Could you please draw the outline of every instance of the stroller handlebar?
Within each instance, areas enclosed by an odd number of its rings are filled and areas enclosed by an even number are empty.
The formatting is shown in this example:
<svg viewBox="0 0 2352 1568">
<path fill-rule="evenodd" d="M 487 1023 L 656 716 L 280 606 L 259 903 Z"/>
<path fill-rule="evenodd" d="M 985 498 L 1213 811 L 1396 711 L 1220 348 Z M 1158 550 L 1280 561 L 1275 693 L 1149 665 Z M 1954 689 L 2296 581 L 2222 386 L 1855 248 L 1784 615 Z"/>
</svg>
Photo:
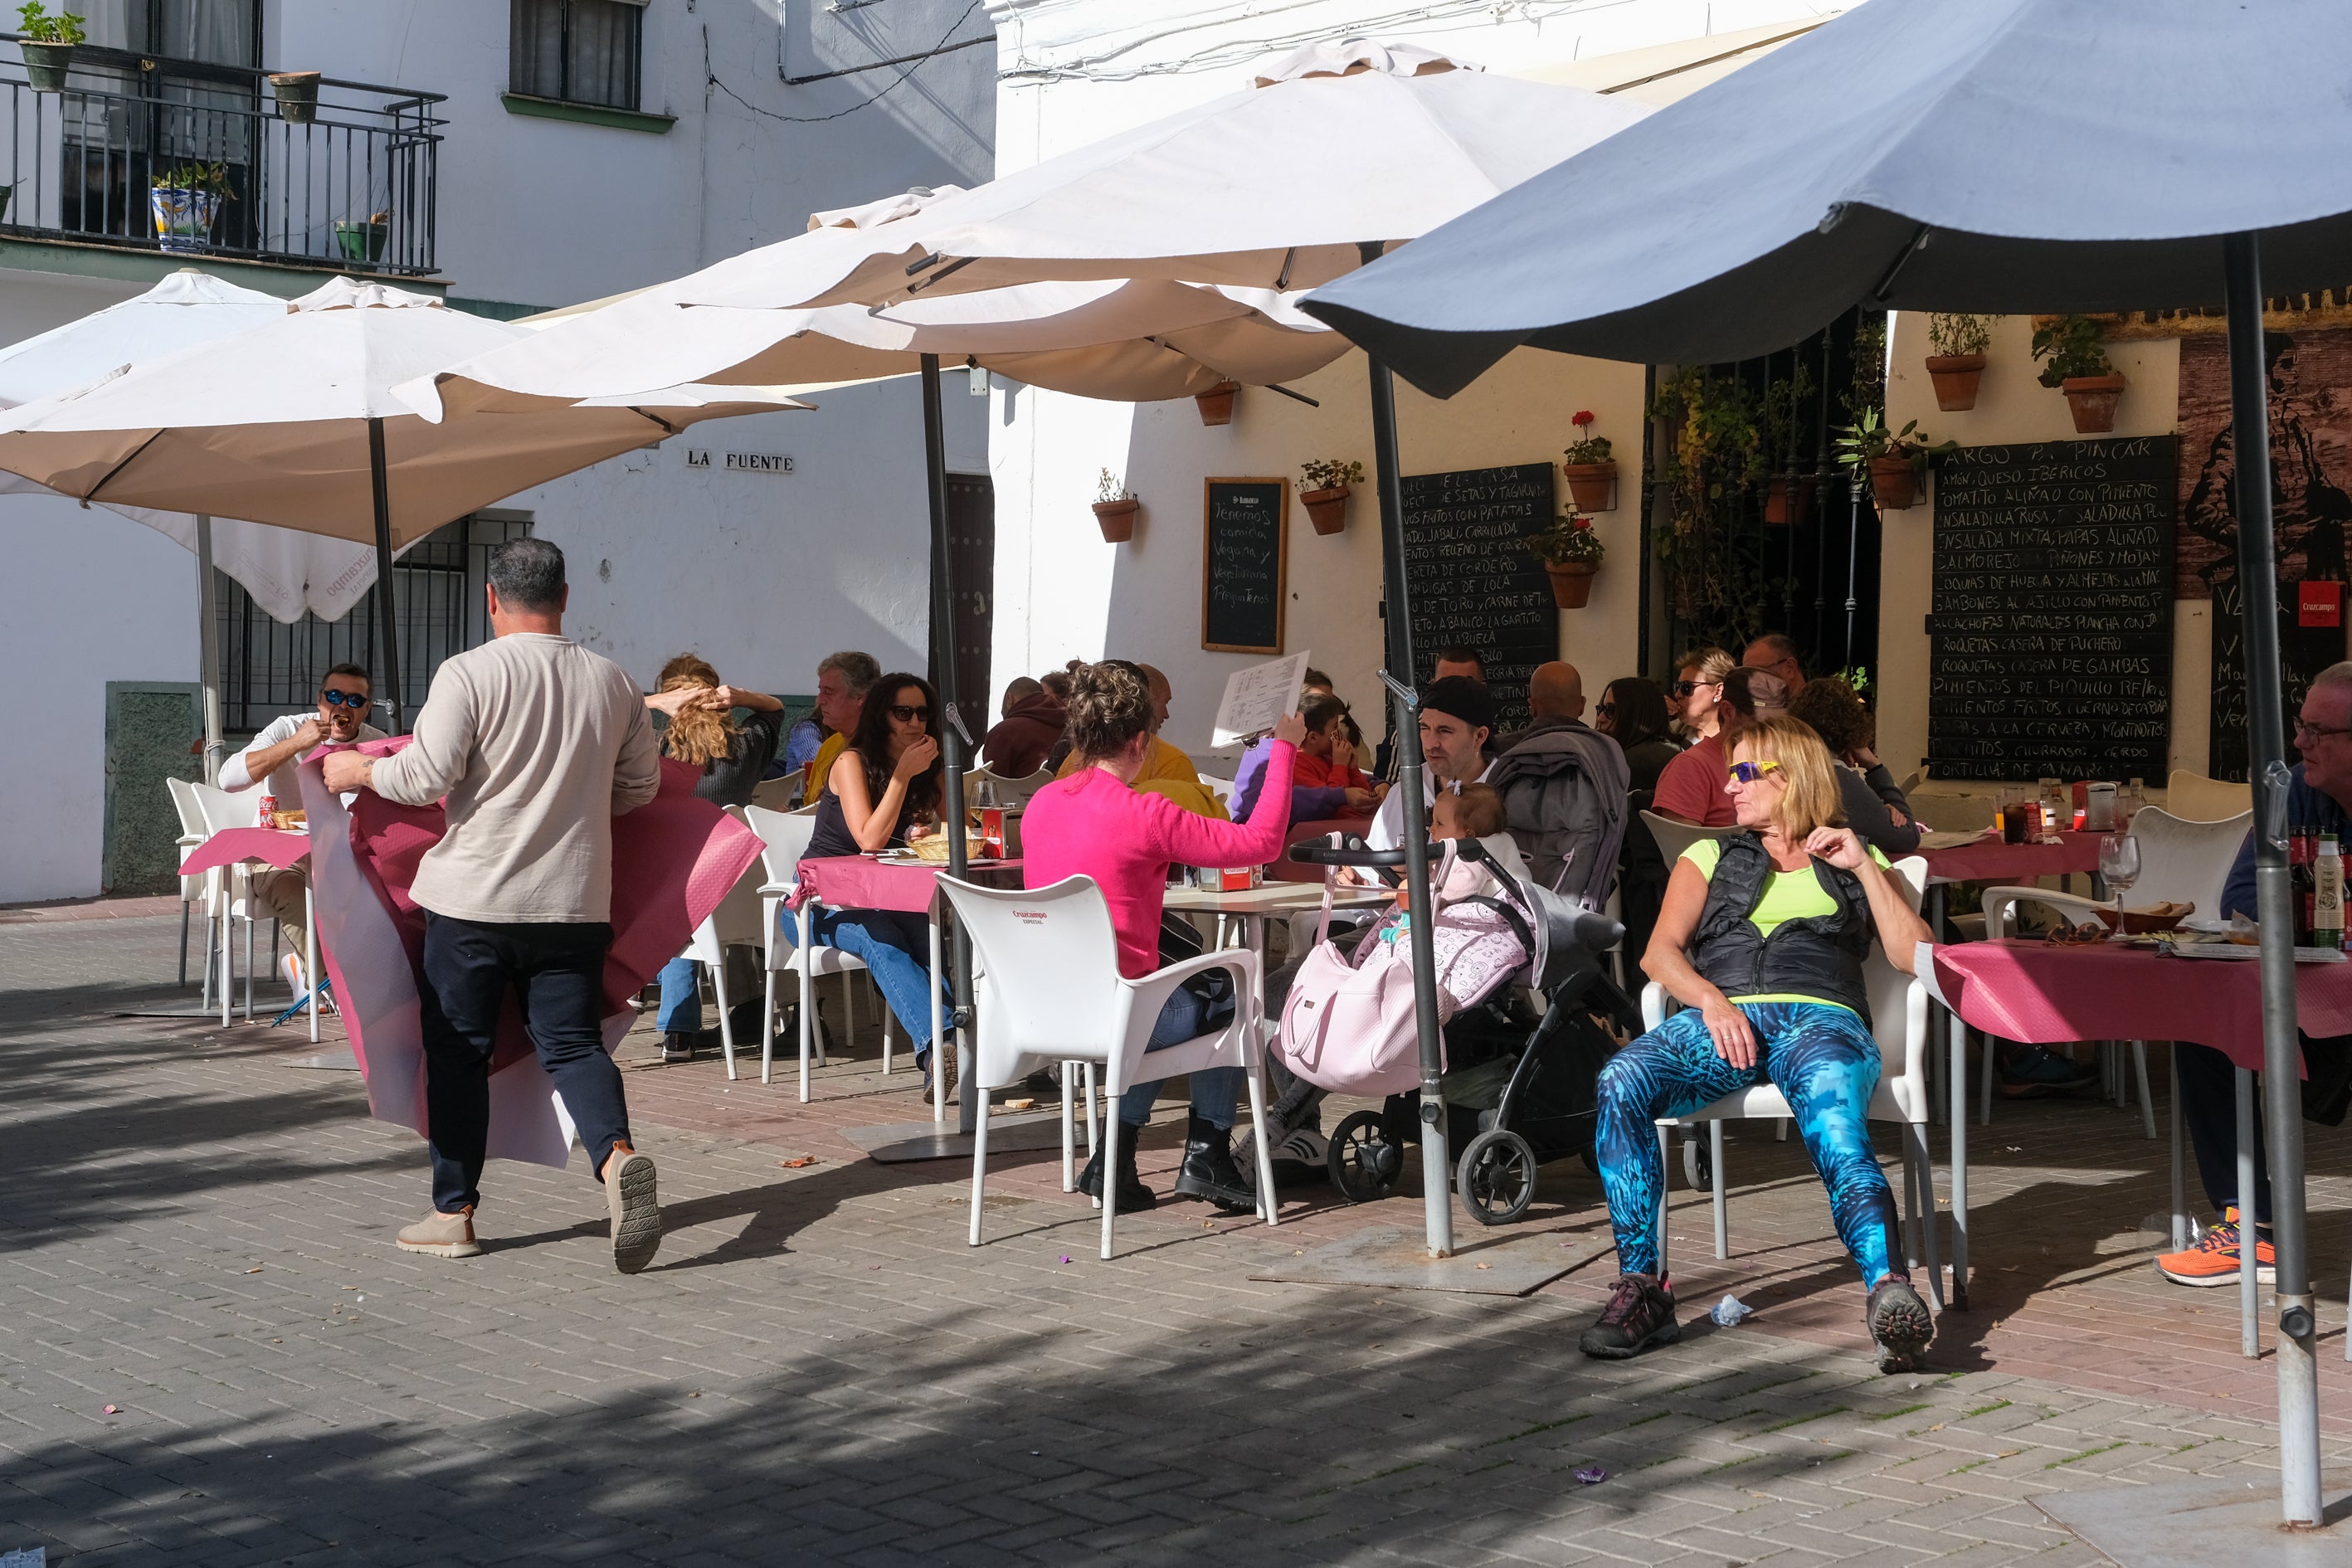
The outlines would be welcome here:
<svg viewBox="0 0 2352 1568">
<path fill-rule="evenodd" d="M 1301 840 L 1288 847 L 1288 858 L 1298 864 L 1383 868 L 1401 868 L 1407 862 L 1404 847 L 1386 850 L 1373 849 L 1358 837 L 1350 837 L 1337 847 L 1321 838 Z M 1424 848 L 1423 859 L 1435 858 L 1443 847 L 1433 842 Z"/>
</svg>

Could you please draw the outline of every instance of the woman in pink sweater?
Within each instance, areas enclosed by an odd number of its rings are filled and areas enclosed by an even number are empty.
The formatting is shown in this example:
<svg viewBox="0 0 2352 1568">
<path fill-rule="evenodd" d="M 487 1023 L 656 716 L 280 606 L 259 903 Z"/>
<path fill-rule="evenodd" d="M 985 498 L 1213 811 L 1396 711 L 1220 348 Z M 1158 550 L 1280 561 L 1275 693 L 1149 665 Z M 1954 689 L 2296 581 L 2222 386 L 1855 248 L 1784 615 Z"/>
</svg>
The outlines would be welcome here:
<svg viewBox="0 0 2352 1568">
<path fill-rule="evenodd" d="M 1146 683 L 1120 666 L 1100 662 L 1076 669 L 1066 713 L 1079 768 L 1039 792 L 1029 803 L 1022 826 L 1025 886 L 1037 889 L 1077 874 L 1092 878 L 1102 889 L 1116 932 L 1121 976 L 1139 979 L 1160 966 L 1159 942 L 1167 872 L 1171 864 L 1234 867 L 1269 863 L 1284 849 L 1294 765 L 1305 727 L 1295 712 L 1278 721 L 1256 806 L 1245 823 L 1224 822 L 1187 812 L 1164 797 L 1130 788 L 1150 749 L 1154 706 Z M 1230 1155 L 1230 1136 L 1244 1078 L 1240 1068 L 1221 1068 L 1192 1075 L 1192 1108 L 1185 1154 L 1174 1190 L 1238 1213 L 1255 1208 L 1255 1195 Z M 1169 997 L 1156 1023 L 1148 1050 L 1182 1043 L 1223 1027 L 1235 1010 L 1229 973 L 1194 977 Z M 1116 1201 L 1120 1213 L 1151 1207 L 1156 1199 L 1136 1171 L 1136 1137 L 1121 1136 Z M 1121 1097 L 1118 1113 L 1126 1129 L 1139 1129 L 1148 1122 L 1159 1084 L 1132 1085 Z M 1079 1183 L 1089 1196 L 1104 1195 L 1099 1148 Z"/>
</svg>

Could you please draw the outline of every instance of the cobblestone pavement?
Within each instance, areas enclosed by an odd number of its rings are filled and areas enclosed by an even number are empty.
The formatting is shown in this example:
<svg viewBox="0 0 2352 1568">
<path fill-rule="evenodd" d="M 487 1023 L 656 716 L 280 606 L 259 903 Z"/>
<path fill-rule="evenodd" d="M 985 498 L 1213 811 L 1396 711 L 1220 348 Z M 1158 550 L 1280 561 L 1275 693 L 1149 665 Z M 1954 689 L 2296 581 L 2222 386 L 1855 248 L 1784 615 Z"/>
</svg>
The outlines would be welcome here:
<svg viewBox="0 0 2352 1568">
<path fill-rule="evenodd" d="M 1351 1210 L 1302 1199 L 1276 1231 L 1176 1204 L 1122 1225 L 1122 1256 L 1097 1261 L 1091 1211 L 1059 1191 L 1057 1156 L 1006 1156 L 990 1201 L 991 1246 L 963 1246 L 966 1166 L 871 1164 L 835 1135 L 843 1125 L 914 1119 L 913 1078 L 877 1074 L 871 1043 L 821 1073 L 815 1105 L 706 1063 L 661 1069 L 642 1031 L 625 1048 L 640 1139 L 660 1160 L 668 1235 L 656 1268 L 632 1279 L 610 1271 L 601 1193 L 583 1172 L 493 1165 L 479 1259 L 459 1265 L 398 1253 L 390 1235 L 425 1204 L 422 1154 L 410 1133 L 366 1120 L 357 1074 L 307 1068 L 297 1031 L 111 1016 L 113 1006 L 173 1005 L 174 917 L 22 922 L 0 922 L 0 1549 L 45 1545 L 53 1562 L 153 1563 L 1643 1563 L 2103 1562 L 2033 1507 L 2051 1489 L 2274 1475 L 2268 1368 L 2235 1359 L 2234 1297 L 2155 1283 L 2137 1216 L 2162 1205 L 2162 1147 L 2105 1105 L 2003 1105 L 1979 1142 L 1977 1310 L 1946 1319 L 1935 1373 L 1881 1378 L 1865 1357 L 1856 1290 L 1793 1148 L 1748 1128 L 1733 1140 L 1733 1258 L 1707 1258 L 1706 1208 L 1677 1193 L 1685 1341 L 1632 1364 L 1587 1363 L 1573 1347 L 1611 1268 L 1605 1254 L 1525 1300 L 1252 1282 L 1297 1250 L 1373 1223 L 1417 1229 L 1412 1198 Z M 2351 1184 L 2342 1135 L 2314 1129 L 2328 1405 L 2346 1410 L 2341 1334 Z M 1606 1242 L 1594 1182 L 1554 1166 L 1522 1237 L 1558 1237 L 1582 1257 Z M 1748 1326 L 1715 1331 L 1702 1308 L 1727 1289 L 1762 1309 Z M 1147 1148 L 1146 1173 L 1172 1163 L 1171 1106 Z M 2330 1463 L 2352 1459 L 2352 1434 L 2330 1421 Z"/>
</svg>

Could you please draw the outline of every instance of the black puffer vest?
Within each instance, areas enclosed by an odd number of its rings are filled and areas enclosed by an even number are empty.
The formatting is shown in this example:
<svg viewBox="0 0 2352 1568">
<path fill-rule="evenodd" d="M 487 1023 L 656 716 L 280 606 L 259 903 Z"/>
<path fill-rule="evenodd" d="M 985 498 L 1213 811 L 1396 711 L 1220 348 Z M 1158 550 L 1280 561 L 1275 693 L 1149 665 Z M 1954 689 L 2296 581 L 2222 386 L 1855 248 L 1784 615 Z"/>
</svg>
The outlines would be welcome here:
<svg viewBox="0 0 2352 1568">
<path fill-rule="evenodd" d="M 1857 877 L 1815 857 L 1812 871 L 1837 908 L 1834 913 L 1784 921 L 1765 939 L 1750 919 L 1775 868 L 1759 836 L 1750 832 L 1724 839 L 1692 945 L 1694 967 L 1727 997 L 1776 994 L 1803 995 L 1848 1005 L 1868 1024 L 1870 1014 L 1863 965 L 1874 933 L 1865 894 Z"/>
</svg>

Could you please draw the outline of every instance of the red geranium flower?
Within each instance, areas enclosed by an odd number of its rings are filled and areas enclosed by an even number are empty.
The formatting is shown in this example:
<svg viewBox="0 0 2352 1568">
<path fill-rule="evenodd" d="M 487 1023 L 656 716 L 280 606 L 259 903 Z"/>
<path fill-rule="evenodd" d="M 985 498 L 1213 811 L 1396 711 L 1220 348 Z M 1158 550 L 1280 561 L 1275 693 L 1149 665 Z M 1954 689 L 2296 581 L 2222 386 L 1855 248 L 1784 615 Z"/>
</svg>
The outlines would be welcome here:
<svg viewBox="0 0 2352 1568">
<path fill-rule="evenodd" d="M 1595 422 L 1596 416 L 1591 410 L 1578 412 L 1572 416 L 1571 424 L 1580 429 Z"/>
</svg>

